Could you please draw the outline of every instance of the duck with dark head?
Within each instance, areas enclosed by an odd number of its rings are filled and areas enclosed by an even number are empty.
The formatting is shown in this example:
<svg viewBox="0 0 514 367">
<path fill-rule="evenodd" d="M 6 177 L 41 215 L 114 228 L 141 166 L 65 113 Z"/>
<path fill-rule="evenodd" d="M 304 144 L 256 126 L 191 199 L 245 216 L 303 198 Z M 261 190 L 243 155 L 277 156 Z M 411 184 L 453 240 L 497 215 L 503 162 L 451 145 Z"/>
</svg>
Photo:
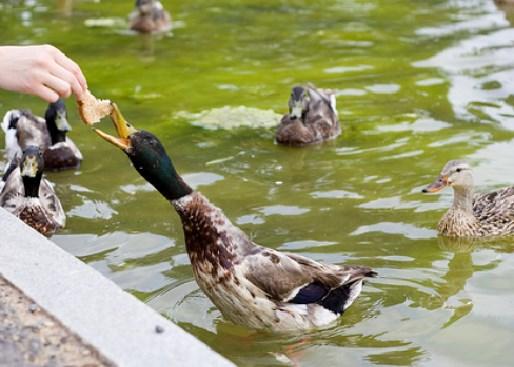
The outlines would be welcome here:
<svg viewBox="0 0 514 367">
<path fill-rule="evenodd" d="M 2 189 L 0 193 L 0 206 L 15 215 L 27 224 L 46 236 L 51 236 L 59 229 L 64 227 L 65 223 L 65 215 L 60 202 L 54 191 L 52 186 L 47 180 L 43 178 L 44 160 L 43 155 L 38 146 L 28 146 L 24 150 L 21 156 L 15 157 L 10 163 L 2 179 L 1 185 Z"/>
<path fill-rule="evenodd" d="M 73 141 L 66 135 L 72 129 L 68 122 L 66 108 L 63 100 L 59 99 L 57 102 L 49 104 L 46 110 L 44 119 L 34 115 L 30 111 L 24 110 L 10 110 L 5 115 L 2 124 L 2 128 L 5 134 L 5 145 L 8 160 L 11 161 L 16 156 L 21 154 L 23 150 L 30 146 L 38 146 L 43 153 L 45 164 L 45 169 L 50 170 L 59 170 L 77 168 L 80 164 L 83 158 L 81 153 Z"/>
<path fill-rule="evenodd" d="M 370 267 L 356 265 L 340 266 L 323 264 L 297 254 L 285 253 L 256 244 L 240 229 L 234 225 L 221 211 L 199 192 L 193 190 L 178 174 L 160 141 L 151 133 L 137 130 L 122 117 L 117 107 L 113 104 L 114 109 L 112 116 L 118 136 L 111 136 L 97 129 L 97 134 L 126 153 L 138 172 L 160 192 L 162 196 L 169 200 L 181 218 L 187 252 L 191 261 L 194 275 L 200 287 L 228 320 L 255 328 L 265 328 L 279 331 L 305 329 L 326 325 L 338 319 L 353 302 L 361 292 L 363 279 L 377 275 Z"/>
<path fill-rule="evenodd" d="M 336 103 L 335 94 L 327 90 L 318 89 L 311 85 L 306 86 L 296 86 L 292 88 L 290 98 L 288 103 L 289 107 L 289 113 L 284 115 L 276 131 L 276 141 L 281 144 L 295 146 L 303 146 L 334 139 L 341 133 L 340 125 L 336 108 Z"/>
</svg>

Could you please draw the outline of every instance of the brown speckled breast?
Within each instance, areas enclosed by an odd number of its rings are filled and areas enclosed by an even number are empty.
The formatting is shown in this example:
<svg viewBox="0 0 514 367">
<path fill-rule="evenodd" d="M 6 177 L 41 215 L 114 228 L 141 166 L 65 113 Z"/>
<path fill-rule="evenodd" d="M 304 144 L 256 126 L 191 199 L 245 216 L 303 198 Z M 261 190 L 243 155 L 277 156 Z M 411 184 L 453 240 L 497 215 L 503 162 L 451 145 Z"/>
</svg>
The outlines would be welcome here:
<svg viewBox="0 0 514 367">
<path fill-rule="evenodd" d="M 18 215 L 19 218 L 28 225 L 47 237 L 49 237 L 55 233 L 60 227 L 57 223 L 48 217 L 44 212 L 41 207 L 35 206 L 31 206 L 23 209 Z"/>
</svg>

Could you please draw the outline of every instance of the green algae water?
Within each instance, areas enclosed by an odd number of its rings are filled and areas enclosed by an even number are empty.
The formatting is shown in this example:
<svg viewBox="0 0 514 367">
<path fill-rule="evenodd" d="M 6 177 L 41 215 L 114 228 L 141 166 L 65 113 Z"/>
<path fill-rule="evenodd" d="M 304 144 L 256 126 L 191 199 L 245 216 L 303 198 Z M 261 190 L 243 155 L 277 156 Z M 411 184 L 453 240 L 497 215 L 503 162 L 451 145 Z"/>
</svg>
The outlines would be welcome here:
<svg viewBox="0 0 514 367">
<path fill-rule="evenodd" d="M 451 202 L 452 192 L 423 196 L 420 189 L 434 178 L 447 160 L 466 157 L 473 166 L 478 191 L 514 184 L 514 31 L 508 9 L 498 8 L 492 0 L 320 0 L 276 0 L 162 1 L 176 22 L 171 35 L 141 36 L 126 31 L 126 16 L 132 9 L 132 1 L 10 0 L 0 2 L 0 24 L 3 44 L 53 43 L 81 65 L 95 96 L 116 100 L 128 121 L 159 136 L 184 178 L 219 207 L 258 243 L 333 264 L 361 264 L 374 267 L 381 276 L 365 285 L 361 296 L 338 323 L 322 330 L 284 335 L 257 332 L 227 322 L 195 283 L 185 249 L 180 222 L 172 207 L 137 174 L 124 154 L 103 141 L 80 123 L 72 99 L 68 103 L 73 138 L 86 157 L 79 170 L 49 174 L 67 214 L 67 227 L 52 240 L 240 366 L 323 365 L 353 365 L 509 366 L 514 358 L 514 241 L 505 239 L 485 242 L 451 241 L 438 237 L 434 226 Z M 291 85 L 308 82 L 336 91 L 343 134 L 333 142 L 303 149 L 292 149 L 274 144 L 272 126 L 286 109 Z M 0 91 L 0 110 L 24 107 L 43 114 L 46 104 L 34 98 Z"/>
</svg>

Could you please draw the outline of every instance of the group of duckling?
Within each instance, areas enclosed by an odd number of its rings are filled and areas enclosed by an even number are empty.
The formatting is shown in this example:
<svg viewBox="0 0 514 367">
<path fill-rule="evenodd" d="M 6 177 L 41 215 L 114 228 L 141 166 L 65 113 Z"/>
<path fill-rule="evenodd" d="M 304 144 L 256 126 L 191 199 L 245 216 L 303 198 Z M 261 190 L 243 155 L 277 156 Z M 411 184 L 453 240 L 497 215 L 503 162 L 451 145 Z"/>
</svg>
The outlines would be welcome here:
<svg viewBox="0 0 514 367">
<path fill-rule="evenodd" d="M 371 267 L 323 264 L 300 255 L 282 252 L 256 244 L 201 193 L 192 189 L 180 176 L 158 138 L 150 132 L 139 130 L 125 120 L 116 104 L 109 101 L 103 101 L 101 117 L 109 115 L 115 126 L 117 137 L 92 127 L 99 136 L 122 150 L 142 177 L 156 188 L 163 197 L 171 203 L 181 219 L 186 246 L 195 278 L 200 287 L 228 320 L 254 328 L 263 328 L 277 331 L 306 329 L 326 325 L 338 319 L 360 294 L 364 279 L 378 275 Z M 43 176 L 44 170 L 60 170 L 78 167 L 82 159 L 80 151 L 65 134 L 70 130 L 63 101 L 59 101 L 48 106 L 44 119 L 23 110 L 12 110 L 5 114 L 2 125 L 5 136 L 6 155 L 9 161 L 0 185 L 0 205 L 43 234 L 49 236 L 65 225 L 64 212 L 51 184 Z M 452 206 L 440 221 L 438 229 L 442 235 L 453 237 L 485 237 L 514 234 L 514 187 L 480 195 L 474 195 L 471 167 L 465 162 L 459 160 L 448 162 L 434 183 L 425 188 L 423 192 L 435 192 L 449 186 L 453 188 L 454 198 Z M 284 115 L 277 128 L 275 138 L 277 143 L 297 147 L 320 143 L 337 138 L 341 133 L 334 92 L 309 85 L 292 87 L 289 103 L 289 112 Z M 156 0 L 136 0 L 136 9 L 131 16 L 131 28 L 144 32 L 162 31 L 171 25 L 169 15 Z M 86 116 L 95 116 L 95 98 L 87 102 L 79 102 L 79 108 L 89 108 L 88 115 L 81 110 L 81 116 L 85 123 L 91 126 L 96 122 Z"/>
</svg>

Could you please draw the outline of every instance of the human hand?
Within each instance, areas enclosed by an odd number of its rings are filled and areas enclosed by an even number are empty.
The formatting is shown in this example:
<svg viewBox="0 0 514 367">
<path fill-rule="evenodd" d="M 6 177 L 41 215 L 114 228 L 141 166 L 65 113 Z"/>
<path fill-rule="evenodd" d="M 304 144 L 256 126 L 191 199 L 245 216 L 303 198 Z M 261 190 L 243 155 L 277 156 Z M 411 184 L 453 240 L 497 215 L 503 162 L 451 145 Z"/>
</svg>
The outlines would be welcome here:
<svg viewBox="0 0 514 367">
<path fill-rule="evenodd" d="M 35 46 L 0 46 L 0 88 L 32 95 L 39 97 L 50 103 L 57 101 L 59 97 L 67 98 L 73 93 L 79 98 L 87 90 L 87 84 L 84 76 L 78 65 L 53 46 L 47 45 L 39 45 Z"/>
</svg>

